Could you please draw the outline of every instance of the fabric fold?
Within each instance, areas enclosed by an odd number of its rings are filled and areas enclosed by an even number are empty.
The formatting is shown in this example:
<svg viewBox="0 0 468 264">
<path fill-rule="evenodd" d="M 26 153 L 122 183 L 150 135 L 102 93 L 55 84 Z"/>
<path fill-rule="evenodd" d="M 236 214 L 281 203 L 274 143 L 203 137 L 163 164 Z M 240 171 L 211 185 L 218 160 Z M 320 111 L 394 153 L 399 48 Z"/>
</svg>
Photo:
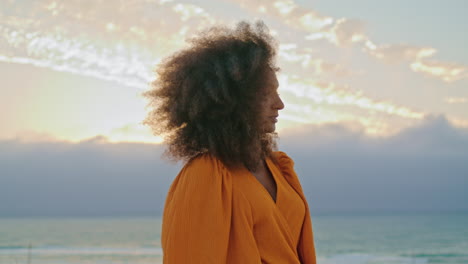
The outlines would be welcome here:
<svg viewBox="0 0 468 264">
<path fill-rule="evenodd" d="M 207 155 L 198 158 L 196 162 L 191 162 L 184 167 L 171 186 L 165 205 L 161 238 L 164 251 L 164 263 L 226 263 L 228 253 L 228 249 L 231 226 L 232 202 L 232 179 L 226 175 L 225 171 L 219 169 L 219 164 Z M 211 252 L 208 255 L 202 252 Z"/>
<path fill-rule="evenodd" d="M 289 183 L 296 191 L 302 199 L 306 208 L 306 216 L 305 216 L 298 245 L 298 251 L 301 263 L 304 264 L 316 264 L 316 257 L 311 218 L 308 203 L 303 192 L 303 190 L 297 175 L 294 169 L 294 161 L 284 152 L 279 151 L 274 153 L 274 158 L 276 159 L 282 173 L 285 178 Z"/>
</svg>

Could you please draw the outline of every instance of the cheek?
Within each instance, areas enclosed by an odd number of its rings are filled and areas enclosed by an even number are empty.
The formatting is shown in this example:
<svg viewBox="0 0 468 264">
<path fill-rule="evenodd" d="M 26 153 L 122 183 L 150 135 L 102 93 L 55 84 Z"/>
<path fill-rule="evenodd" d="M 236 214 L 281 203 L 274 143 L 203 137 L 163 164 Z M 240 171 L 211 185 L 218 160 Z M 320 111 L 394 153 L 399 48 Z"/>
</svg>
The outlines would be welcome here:
<svg viewBox="0 0 468 264">
<path fill-rule="evenodd" d="M 262 120 L 262 122 L 263 122 L 267 121 L 268 117 L 267 119 L 269 113 L 268 108 L 269 107 L 266 103 L 265 101 L 264 103 L 263 103 L 258 107 L 260 107 L 260 111 L 258 113 L 260 120 Z"/>
<path fill-rule="evenodd" d="M 264 103 L 262 105 L 262 115 L 266 117 L 269 113 L 272 107 L 273 103 L 271 99 L 265 99 Z"/>
<path fill-rule="evenodd" d="M 269 110 L 274 106 L 276 99 L 276 95 L 270 95 L 265 98 L 265 110 Z"/>
</svg>

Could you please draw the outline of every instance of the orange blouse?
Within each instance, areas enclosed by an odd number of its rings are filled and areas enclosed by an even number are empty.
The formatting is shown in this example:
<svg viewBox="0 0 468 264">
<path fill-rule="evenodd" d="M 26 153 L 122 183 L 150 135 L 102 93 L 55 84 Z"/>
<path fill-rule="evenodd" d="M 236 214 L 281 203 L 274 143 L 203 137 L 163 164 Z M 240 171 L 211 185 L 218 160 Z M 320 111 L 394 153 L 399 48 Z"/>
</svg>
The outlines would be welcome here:
<svg viewBox="0 0 468 264">
<path fill-rule="evenodd" d="M 190 263 L 211 264 L 231 263 L 242 264 L 316 264 L 316 259 L 311 220 L 308 205 L 293 167 L 294 163 L 284 152 L 274 152 L 277 164 L 268 158 L 266 162 L 274 178 L 277 188 L 276 203 L 261 183 L 245 168 L 229 170 L 219 160 L 208 154 L 201 155 L 187 163 L 171 185 L 166 199 L 163 217 L 161 240 L 163 252 L 163 264 L 186 264 Z"/>
</svg>

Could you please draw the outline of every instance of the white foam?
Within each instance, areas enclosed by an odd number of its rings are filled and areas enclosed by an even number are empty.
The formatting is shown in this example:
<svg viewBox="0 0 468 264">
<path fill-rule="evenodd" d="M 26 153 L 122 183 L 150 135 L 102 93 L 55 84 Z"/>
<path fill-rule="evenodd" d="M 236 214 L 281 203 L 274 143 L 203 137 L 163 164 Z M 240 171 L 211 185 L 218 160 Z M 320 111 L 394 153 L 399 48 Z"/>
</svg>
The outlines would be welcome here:
<svg viewBox="0 0 468 264">
<path fill-rule="evenodd" d="M 52 255 L 56 256 L 65 255 L 69 256 L 72 255 L 101 255 L 124 256 L 137 256 L 141 255 L 150 256 L 162 256 L 162 248 L 70 248 L 53 247 L 49 248 L 31 248 L 31 255 Z M 30 249 L 24 248 L 20 248 L 18 249 L 0 249 L 0 255 L 27 255 L 29 250 Z"/>
<path fill-rule="evenodd" d="M 423 264 L 428 263 L 428 258 L 419 258 L 396 256 L 380 255 L 376 255 L 360 253 L 350 253 L 348 254 L 339 254 L 330 256 L 325 258 L 321 257 L 318 258 L 317 262 L 323 264 L 376 264 Z"/>
</svg>

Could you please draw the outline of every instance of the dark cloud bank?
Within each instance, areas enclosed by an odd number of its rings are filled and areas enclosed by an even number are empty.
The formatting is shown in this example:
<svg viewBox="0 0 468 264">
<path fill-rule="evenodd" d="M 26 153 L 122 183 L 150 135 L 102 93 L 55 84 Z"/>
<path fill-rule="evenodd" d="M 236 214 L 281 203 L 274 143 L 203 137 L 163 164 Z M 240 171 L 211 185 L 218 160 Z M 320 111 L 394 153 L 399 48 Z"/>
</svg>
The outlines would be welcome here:
<svg viewBox="0 0 468 264">
<path fill-rule="evenodd" d="M 434 117 L 393 137 L 382 139 L 370 138 L 339 125 L 319 126 L 308 126 L 292 131 L 283 131 L 280 140 L 281 150 L 287 152 L 295 161 L 296 167 L 313 214 L 336 212 L 373 212 L 468 211 L 468 130 L 453 127 L 442 117 Z M 98 138 L 76 144 L 57 142 L 23 143 L 16 141 L 0 141 L 0 216 L 104 216 L 127 215 L 161 215 L 165 197 L 170 184 L 182 165 L 160 159 L 164 146 L 126 143 L 114 144 L 106 143 Z"/>
</svg>

